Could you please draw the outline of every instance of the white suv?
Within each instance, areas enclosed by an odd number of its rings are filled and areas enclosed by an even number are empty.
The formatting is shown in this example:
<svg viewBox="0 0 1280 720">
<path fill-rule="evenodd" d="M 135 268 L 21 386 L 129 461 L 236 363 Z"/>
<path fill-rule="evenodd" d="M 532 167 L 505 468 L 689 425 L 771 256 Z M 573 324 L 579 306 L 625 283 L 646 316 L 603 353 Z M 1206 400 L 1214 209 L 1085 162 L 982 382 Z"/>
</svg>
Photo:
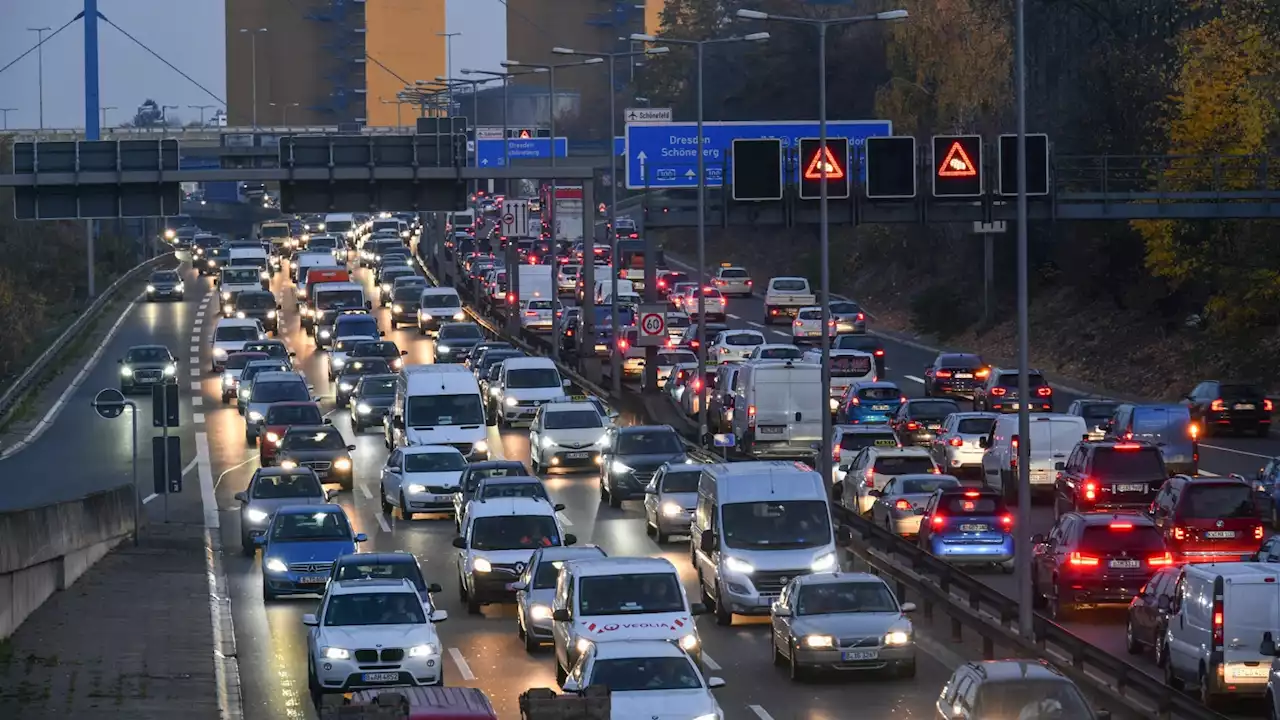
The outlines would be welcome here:
<svg viewBox="0 0 1280 720">
<path fill-rule="evenodd" d="M 407 579 L 360 579 L 331 582 L 321 602 L 319 614 L 305 614 L 302 622 L 310 628 L 308 636 L 308 683 L 312 696 L 386 686 L 443 686 L 444 677 L 440 643 L 434 624 L 447 620 L 447 612 L 442 610 L 427 611 L 415 586 Z"/>
</svg>

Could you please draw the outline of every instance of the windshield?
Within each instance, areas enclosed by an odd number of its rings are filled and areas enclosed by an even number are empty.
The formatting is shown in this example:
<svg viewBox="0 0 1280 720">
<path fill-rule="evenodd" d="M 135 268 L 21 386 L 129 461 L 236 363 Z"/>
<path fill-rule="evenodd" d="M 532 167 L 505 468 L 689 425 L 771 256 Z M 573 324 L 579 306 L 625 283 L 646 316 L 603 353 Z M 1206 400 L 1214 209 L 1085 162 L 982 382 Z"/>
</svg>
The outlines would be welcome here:
<svg viewBox="0 0 1280 720">
<path fill-rule="evenodd" d="M 411 473 L 460 472 L 465 469 L 467 464 L 465 458 L 458 452 L 443 453 L 439 452 L 432 453 L 413 453 L 404 455 L 404 472 Z"/>
<path fill-rule="evenodd" d="M 1017 373 L 1002 373 L 997 379 L 995 385 L 1003 387 L 1017 389 L 1019 382 Z M 1033 388 L 1048 385 L 1043 376 L 1036 373 L 1029 373 L 1029 387 Z"/>
<path fill-rule="evenodd" d="M 397 278 L 413 276 L 415 273 L 413 269 L 408 267 L 397 267 L 395 268 L 389 268 L 382 273 L 381 282 L 394 285 L 394 283 Z"/>
<path fill-rule="evenodd" d="M 764 550 L 816 547 L 830 543 L 832 539 L 828 506 L 824 501 L 784 501 L 774 502 L 735 503 L 724 505 L 721 510 L 725 544 L 730 548 Z"/>
<path fill-rule="evenodd" d="M 931 457 L 915 455 L 905 455 L 903 456 L 883 456 L 876 458 L 874 466 L 874 473 L 884 475 L 922 474 L 932 472 L 934 465 Z"/>
<path fill-rule="evenodd" d="M 803 320 L 821 320 L 821 310 L 803 310 L 799 312 L 798 317 Z"/>
<path fill-rule="evenodd" d="M 360 357 L 372 357 L 393 358 L 401 356 L 398 346 L 393 341 L 370 341 L 366 339 L 362 339 L 353 344 L 351 348 L 352 355 Z"/>
<path fill-rule="evenodd" d="M 232 353 L 228 358 L 225 364 L 225 369 L 230 370 L 244 369 L 249 362 L 269 359 L 266 353 L 254 352 L 243 352 L 241 353 Z"/>
<path fill-rule="evenodd" d="M 944 419 L 946 416 L 960 411 L 958 404 L 949 400 L 930 400 L 910 403 L 909 414 L 912 419 L 920 420 L 935 421 Z"/>
<path fill-rule="evenodd" d="M 261 236 L 267 238 L 287 238 L 290 234 L 288 225 L 263 225 L 261 229 Z"/>
<path fill-rule="evenodd" d="M 317 425 L 322 424 L 323 420 L 318 408 L 310 404 L 278 404 L 268 408 L 265 421 L 266 425 Z"/>
<path fill-rule="evenodd" d="M 258 403 L 271 403 L 285 401 L 303 401 L 310 400 L 309 391 L 305 383 L 296 381 L 277 381 L 279 382 L 254 383 L 252 393 L 251 402 Z"/>
<path fill-rule="evenodd" d="M 858 391 L 857 395 L 860 399 L 869 401 L 890 402 L 896 402 L 900 400 L 901 396 L 901 391 L 895 387 L 873 387 L 869 388 L 863 388 Z"/>
<path fill-rule="evenodd" d="M 257 285 L 261 280 L 260 272 L 255 268 L 231 268 L 229 267 L 222 270 L 221 281 L 223 284 L 234 285 L 241 285 L 246 284 Z"/>
<path fill-rule="evenodd" d="M 326 237 L 312 237 L 307 244 L 309 249 L 333 249 L 337 247 L 338 240 L 336 238 Z"/>
<path fill-rule="evenodd" d="M 169 351 L 165 348 L 155 347 L 157 348 L 134 348 L 129 350 L 126 357 L 126 362 L 131 363 L 149 363 L 166 362 L 171 359 Z"/>
<path fill-rule="evenodd" d="M 1130 449 L 1117 449 L 1106 447 L 1100 447 L 1095 450 L 1092 466 L 1092 474 L 1108 479 L 1121 479 L 1132 478 L 1153 479 L 1167 476 L 1158 448 L 1149 447 Z"/>
<path fill-rule="evenodd" d="M 278 342 L 268 342 L 266 343 L 249 343 L 244 346 L 244 352 L 250 352 L 263 353 L 271 357 L 286 357 L 288 353 L 287 347 Z"/>
<path fill-rule="evenodd" d="M 483 479 L 491 477 L 527 477 L 530 475 L 521 462 L 501 462 L 495 465 L 472 467 L 465 480 L 464 490 L 469 494 L 475 490 Z"/>
<path fill-rule="evenodd" d="M 325 227 L 325 230 L 330 233 L 344 233 L 352 229 L 353 223 L 349 220 L 328 220 L 324 223 Z"/>
<path fill-rule="evenodd" d="M 335 580 L 375 579 L 403 579 L 408 580 L 420 591 L 426 590 L 426 586 L 415 560 L 410 559 L 397 562 L 375 562 L 371 561 L 357 562 L 343 562 L 339 564 Z"/>
<path fill-rule="evenodd" d="M 672 657 L 634 658 L 598 660 L 592 666 L 592 676 L 589 681 L 593 685 L 601 685 L 609 688 L 612 692 L 682 690 L 699 689 L 703 687 L 696 671 L 687 658 L 678 656 Z"/>
<path fill-rule="evenodd" d="M 324 626 L 357 626 L 423 624 L 426 620 L 421 597 L 415 593 L 397 592 L 378 593 L 362 592 L 360 593 L 331 595 L 325 611 Z"/>
<path fill-rule="evenodd" d="M 382 230 L 389 230 L 399 232 L 400 228 L 400 224 L 398 220 L 381 220 L 373 222 L 372 229 L 375 232 Z"/>
<path fill-rule="evenodd" d="M 487 551 L 527 549 L 562 545 L 554 517 L 542 515 L 506 515 L 476 518 L 471 526 L 470 548 L 474 550 Z"/>
<path fill-rule="evenodd" d="M 322 450 L 345 450 L 346 443 L 337 431 L 325 430 L 307 430 L 303 431 L 290 431 L 284 437 L 281 444 L 282 450 L 299 450 L 303 451 Z"/>
<path fill-rule="evenodd" d="M 388 377 L 384 378 L 367 378 L 361 381 L 358 387 L 358 392 L 361 397 L 375 397 L 392 396 L 395 392 L 395 385 L 396 381 L 395 377 Z"/>
<path fill-rule="evenodd" d="M 800 359 L 802 355 L 801 351 L 797 348 L 780 347 L 782 348 L 771 348 L 761 349 L 758 353 L 758 358 L 765 359 Z"/>
<path fill-rule="evenodd" d="M 669 430 L 653 430 L 623 433 L 618 436 L 617 441 L 616 453 L 620 455 L 676 454 L 683 454 L 683 445 L 676 434 Z"/>
<path fill-rule="evenodd" d="M 1154 441 L 1172 441 L 1185 440 L 1191 438 L 1188 426 L 1192 423 L 1187 408 L 1141 407 L 1134 410 L 1132 425 L 1132 431 L 1135 439 Z"/>
<path fill-rule="evenodd" d="M 1162 553 L 1166 550 L 1164 541 L 1159 531 L 1154 526 L 1136 524 L 1126 521 L 1111 525 L 1086 525 L 1079 544 L 1080 550 L 1106 554 L 1123 552 L 1136 554 L 1145 552 Z"/>
<path fill-rule="evenodd" d="M 485 424 L 485 416 L 479 395 L 475 392 L 468 394 L 432 395 L 410 396 L 406 402 L 405 421 L 409 427 L 418 428 L 438 426 L 481 425 Z"/>
<path fill-rule="evenodd" d="M 561 387 L 561 381 L 558 370 L 554 368 L 525 368 L 523 369 L 508 369 L 506 375 L 506 388 L 511 389 L 542 388 L 556 388 Z"/>
<path fill-rule="evenodd" d="M 828 304 L 829 312 L 833 314 L 847 315 L 856 314 L 861 311 L 857 304 L 845 302 L 837 302 Z"/>
<path fill-rule="evenodd" d="M 899 611 L 898 604 L 889 590 L 882 582 L 843 582 L 839 583 L 809 583 L 802 586 L 796 600 L 796 614 L 801 616 L 846 613 L 886 613 Z"/>
<path fill-rule="evenodd" d="M 275 309 L 276 303 L 274 295 L 268 292 L 242 292 L 237 296 L 236 303 L 236 308 L 241 310 L 250 309 Z"/>
<path fill-rule="evenodd" d="M 540 481 L 536 479 L 528 482 L 510 482 L 486 483 L 480 489 L 479 499 L 498 498 L 529 498 L 550 499 L 545 488 Z"/>
<path fill-rule="evenodd" d="M 691 353 L 658 353 L 657 366 L 674 366 L 680 364 L 688 364 L 697 365 L 697 357 Z"/>
<path fill-rule="evenodd" d="M 692 493 L 697 492 L 701 471 L 678 471 L 668 470 L 663 479 L 661 490 L 666 493 Z"/>
<path fill-rule="evenodd" d="M 350 315 L 348 316 L 340 316 L 335 323 L 335 334 L 341 336 L 361 336 L 374 337 L 378 336 L 378 327 L 375 319 L 367 315 Z"/>
<path fill-rule="evenodd" d="M 345 514 L 341 512 L 318 511 L 314 513 L 299 513 L 277 514 L 272 525 L 271 541 L 329 541 L 340 540 L 351 541 L 352 535 Z"/>
<path fill-rule="evenodd" d="M 544 561 L 538 564 L 535 576 L 533 580 L 533 589 L 550 589 L 555 587 L 558 580 L 559 572 L 562 565 L 562 561 Z"/>
<path fill-rule="evenodd" d="M 242 383 L 247 383 L 252 381 L 256 374 L 263 372 L 289 372 L 290 370 L 285 364 L 272 361 L 253 361 L 246 365 L 242 372 L 241 379 Z"/>
<path fill-rule="evenodd" d="M 364 301 L 363 291 L 354 289 L 345 290 L 317 290 L 316 295 L 316 308 L 323 310 L 331 309 L 341 306 L 352 308 L 363 307 Z"/>
<path fill-rule="evenodd" d="M 483 335 L 479 327 L 471 324 L 452 324 L 442 327 L 439 333 L 439 339 L 443 340 L 448 339 L 452 340 L 467 339 L 482 339 Z"/>
<path fill-rule="evenodd" d="M 345 376 L 371 374 L 386 374 L 390 373 L 390 367 L 386 360 L 382 358 L 375 358 L 366 357 L 347 363 L 344 367 L 341 374 Z"/>
<path fill-rule="evenodd" d="M 578 614 L 585 616 L 620 615 L 683 612 L 685 603 L 677 575 L 671 572 L 652 573 L 630 573 L 617 575 L 581 577 L 578 589 Z"/>
<path fill-rule="evenodd" d="M 402 304 L 412 302 L 420 296 L 420 286 L 408 285 L 410 286 L 402 286 L 395 290 L 393 294 L 393 302 L 397 304 Z"/>
<path fill-rule="evenodd" d="M 1006 509 L 1003 499 L 994 494 L 971 493 L 951 494 L 945 495 L 939 500 L 937 511 L 945 515 L 968 516 L 987 516 L 1003 513 Z"/>
<path fill-rule="evenodd" d="M 1095 716 L 1077 688 L 1067 680 L 1040 680 L 1022 679 L 1015 682 L 1008 681 L 980 684 L 975 707 L 976 717 L 1011 718 L 1018 720 L 1086 720 Z"/>
<path fill-rule="evenodd" d="M 310 498 L 319 498 L 323 496 L 323 489 L 314 475 L 309 472 L 305 472 L 276 475 L 261 475 L 254 483 L 252 498 L 259 499 Z"/>
<path fill-rule="evenodd" d="M 765 340 L 761 337 L 750 333 L 736 333 L 725 336 L 724 341 L 726 345 L 735 346 L 751 346 L 763 344 Z"/>
<path fill-rule="evenodd" d="M 961 369 L 970 370 L 977 369 L 982 367 L 982 363 L 980 358 L 974 355 L 958 354 L 944 354 L 937 359 L 936 367 L 952 369 Z"/>
<path fill-rule="evenodd" d="M 1087 403 L 1080 406 L 1081 415 L 1090 426 L 1099 426 L 1110 420 L 1119 403 Z"/>
<path fill-rule="evenodd" d="M 968 418 L 960 420 L 957 424 L 956 431 L 959 434 L 972 435 L 985 435 L 990 433 L 993 429 L 995 422 L 994 418 Z"/>
<path fill-rule="evenodd" d="M 802 280 L 781 280 L 775 280 L 772 284 L 772 290 L 780 292 L 805 292 L 807 289 L 807 283 Z"/>
<path fill-rule="evenodd" d="M 268 260 L 264 257 L 251 257 L 242 256 L 238 257 L 232 257 L 228 263 L 232 266 L 251 266 L 258 270 L 265 269 Z M 253 282 L 251 279 L 242 282 Z M 259 274 L 259 279 L 262 277 Z"/>
<path fill-rule="evenodd" d="M 1228 519 L 1257 518 L 1258 512 L 1254 499 L 1254 492 L 1251 487 L 1242 483 L 1214 483 L 1210 484 L 1193 484 L 1185 491 L 1179 504 L 1177 514 L 1184 518 L 1207 519 Z"/>
<path fill-rule="evenodd" d="M 720 273 L 720 277 L 725 278 L 748 278 L 749 274 L 744 269 L 732 268 L 722 269 Z"/>
<path fill-rule="evenodd" d="M 168 271 L 155 272 L 151 277 L 153 282 L 168 283 L 174 283 L 179 282 L 180 278 L 176 272 Z"/>
<path fill-rule="evenodd" d="M 256 327 L 250 326 L 219 326 L 215 332 L 214 342 L 229 342 L 254 340 L 259 339 L 260 335 Z"/>
<path fill-rule="evenodd" d="M 928 495 L 940 489 L 959 487 L 960 483 L 955 477 L 932 475 L 925 478 L 903 478 L 899 484 L 899 494 L 910 495 Z"/>
<path fill-rule="evenodd" d="M 602 422 L 599 413 L 594 410 L 560 410 L 544 413 L 543 422 L 544 428 L 548 430 L 563 429 L 578 429 L 601 428 Z"/>
</svg>

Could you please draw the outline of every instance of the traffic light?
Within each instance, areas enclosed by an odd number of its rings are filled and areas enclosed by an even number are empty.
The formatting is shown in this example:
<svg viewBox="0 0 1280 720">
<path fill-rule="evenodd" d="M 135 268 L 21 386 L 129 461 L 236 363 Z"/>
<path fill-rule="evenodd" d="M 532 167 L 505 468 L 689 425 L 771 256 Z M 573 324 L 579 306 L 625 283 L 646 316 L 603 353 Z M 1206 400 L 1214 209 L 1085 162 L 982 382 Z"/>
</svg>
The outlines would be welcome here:
<svg viewBox="0 0 1280 720">
<path fill-rule="evenodd" d="M 917 196 L 917 165 L 916 140 L 913 136 L 900 137 L 868 137 L 865 141 L 865 152 L 867 173 L 865 191 L 867 199 L 909 199 Z"/>
<path fill-rule="evenodd" d="M 979 197 L 984 195 L 982 171 L 982 136 L 933 136 L 933 196 L 939 198 L 954 198 Z"/>
<path fill-rule="evenodd" d="M 783 195 L 782 158 L 781 140 L 776 138 L 762 139 L 746 139 L 734 138 L 732 148 L 732 191 L 734 201 L 772 201 L 781 200 Z"/>
<path fill-rule="evenodd" d="M 1024 139 L 1027 154 L 1026 165 L 1026 188 L 1028 196 L 1045 196 L 1050 193 L 1049 172 L 1049 143 L 1047 134 L 1027 134 Z M 1017 182 L 1017 135 L 1007 134 L 999 136 L 999 195 L 1004 196 L 1016 196 L 1018 191 Z"/>
<path fill-rule="evenodd" d="M 849 198 L 850 192 L 849 147 L 848 138 L 835 138 L 829 137 L 824 151 L 818 138 L 800 138 L 800 151 L 798 168 L 800 173 L 799 192 L 800 199 L 820 199 L 822 175 L 825 166 L 828 198 L 835 199 Z"/>
</svg>

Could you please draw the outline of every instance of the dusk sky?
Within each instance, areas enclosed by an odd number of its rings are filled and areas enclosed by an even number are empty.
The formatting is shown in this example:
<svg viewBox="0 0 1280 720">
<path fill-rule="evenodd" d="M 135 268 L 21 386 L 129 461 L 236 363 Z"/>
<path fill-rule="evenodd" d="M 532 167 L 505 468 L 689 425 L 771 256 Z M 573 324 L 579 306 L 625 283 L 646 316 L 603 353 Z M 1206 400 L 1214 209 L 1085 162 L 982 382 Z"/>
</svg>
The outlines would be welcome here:
<svg viewBox="0 0 1280 720">
<path fill-rule="evenodd" d="M 225 105 L 225 14 L 222 0 L 99 0 L 99 12 L 208 89 L 208 94 L 104 22 L 99 26 L 101 106 L 120 108 L 108 112 L 107 122 L 111 126 L 132 117 L 138 105 L 150 97 L 160 104 L 181 106 L 168 112 L 186 121 L 200 115 L 188 105 Z M 78 20 L 44 44 L 44 124 L 46 128 L 84 127 L 83 27 Z M 505 53 L 506 11 L 502 0 L 447 0 L 447 30 L 464 34 L 453 43 L 453 66 L 498 70 Z M 26 28 L 49 27 L 56 31 L 83 9 L 83 0 L 0 0 L 0 68 L 36 44 L 37 34 Z M 8 128 L 39 128 L 38 55 L 34 52 L 0 73 L 0 108 L 17 108 L 8 113 Z M 468 37 L 484 40 L 469 43 Z"/>
</svg>

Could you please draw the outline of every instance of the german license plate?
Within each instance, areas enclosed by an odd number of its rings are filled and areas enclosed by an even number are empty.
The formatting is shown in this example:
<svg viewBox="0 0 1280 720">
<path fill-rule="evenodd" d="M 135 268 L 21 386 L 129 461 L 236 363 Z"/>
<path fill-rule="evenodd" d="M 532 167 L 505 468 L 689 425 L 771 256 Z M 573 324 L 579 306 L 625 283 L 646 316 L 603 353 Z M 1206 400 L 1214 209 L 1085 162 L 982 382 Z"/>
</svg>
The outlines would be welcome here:
<svg viewBox="0 0 1280 720">
<path fill-rule="evenodd" d="M 959 529 L 963 532 L 985 532 L 989 530 L 989 526 L 985 524 L 962 524 Z"/>
<path fill-rule="evenodd" d="M 316 476 L 320 479 L 326 478 L 329 474 L 329 470 L 314 470 Z"/>
<path fill-rule="evenodd" d="M 1241 677 L 1258 678 L 1267 677 L 1270 668 L 1263 666 L 1245 666 L 1243 667 L 1235 667 L 1231 669 L 1230 674 L 1236 677 Z"/>
<path fill-rule="evenodd" d="M 757 431 L 762 435 L 782 435 L 785 429 L 785 426 L 760 426 Z"/>
<path fill-rule="evenodd" d="M 364 673 L 362 676 L 363 681 L 369 683 L 378 683 L 397 682 L 400 677 L 399 672 L 379 672 L 377 673 Z"/>
<path fill-rule="evenodd" d="M 878 659 L 878 650 L 851 650 L 847 651 L 842 651 L 841 655 L 843 661 L 861 661 L 874 660 Z"/>
<path fill-rule="evenodd" d="M 1117 493 L 1146 493 L 1147 489 L 1147 486 L 1142 484 L 1119 484 L 1113 487 Z"/>
<path fill-rule="evenodd" d="M 891 409 L 891 406 L 887 405 L 875 405 L 870 408 L 874 411 L 887 411 Z"/>
<path fill-rule="evenodd" d="M 1008 406 L 1012 409 L 1016 410 L 1020 409 L 1020 404 L 1018 403 L 1013 403 Z"/>
<path fill-rule="evenodd" d="M 1032 471 L 1029 476 L 1030 482 L 1039 483 L 1047 482 L 1048 478 L 1047 471 L 1040 470 L 1038 471 Z"/>
<path fill-rule="evenodd" d="M 1109 567 L 1117 569 L 1131 569 L 1140 567 L 1140 561 L 1133 559 L 1119 559 L 1117 560 L 1112 560 L 1108 563 Z"/>
<path fill-rule="evenodd" d="M 1234 409 L 1239 410 L 1254 410 L 1256 405 L 1248 403 L 1234 404 Z"/>
<path fill-rule="evenodd" d="M 954 377 L 957 379 L 973 379 L 974 375 L 971 373 L 956 373 Z"/>
<path fill-rule="evenodd" d="M 298 584 L 324 584 L 327 580 L 329 576 L 321 575 L 309 575 L 300 577 Z"/>
<path fill-rule="evenodd" d="M 590 456 L 588 452 L 573 452 L 569 453 L 566 453 L 565 457 L 570 460 L 581 459 L 585 459 Z"/>
<path fill-rule="evenodd" d="M 1206 531 L 1203 536 L 1208 539 L 1227 539 L 1235 537 L 1235 531 Z"/>
</svg>

